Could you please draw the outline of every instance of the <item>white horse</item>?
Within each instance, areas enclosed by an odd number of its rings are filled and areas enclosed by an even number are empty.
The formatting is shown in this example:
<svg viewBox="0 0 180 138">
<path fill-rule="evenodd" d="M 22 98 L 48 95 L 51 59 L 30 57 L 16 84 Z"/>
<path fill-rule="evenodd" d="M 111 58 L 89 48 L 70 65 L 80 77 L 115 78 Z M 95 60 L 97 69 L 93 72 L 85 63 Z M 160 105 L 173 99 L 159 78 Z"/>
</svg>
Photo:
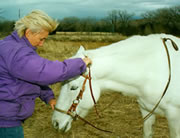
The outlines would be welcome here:
<svg viewBox="0 0 180 138">
<path fill-rule="evenodd" d="M 136 97 L 139 104 L 142 115 L 144 117 L 150 112 L 157 103 L 161 97 L 165 88 L 167 85 L 169 77 L 169 65 L 166 51 L 161 38 L 169 38 L 175 42 L 176 44 L 180 46 L 180 39 L 172 35 L 158 34 L 159 35 L 139 36 L 134 36 L 122 41 L 107 46 L 92 50 L 85 50 L 81 46 L 76 55 L 71 58 L 89 56 L 92 60 L 91 70 L 92 78 L 92 87 L 94 94 L 95 100 L 98 101 L 102 91 L 106 90 L 110 90 L 120 92 L 125 95 L 134 96 Z M 180 138 L 180 52 L 173 49 L 171 41 L 166 41 L 166 42 L 171 60 L 171 80 L 168 88 L 165 94 L 160 103 L 154 112 L 144 123 L 143 130 L 144 134 L 144 138 L 152 138 L 153 134 L 152 126 L 155 122 L 155 114 L 158 114 L 167 118 L 170 131 L 170 138 Z M 70 107 L 73 101 L 77 96 L 79 92 L 82 87 L 84 81 L 84 77 L 80 76 L 75 78 L 64 83 L 61 89 L 60 95 L 57 101 L 56 108 L 65 111 L 63 112 L 59 112 L 55 110 L 52 117 L 52 122 L 55 128 L 66 132 L 71 128 L 71 123 L 73 119 L 71 116 L 65 113 Z M 82 117 L 85 117 L 87 114 L 89 109 L 93 107 L 94 103 L 91 97 L 89 86 L 88 82 L 85 86 L 85 90 L 82 99 L 78 105 L 76 109 L 76 113 Z"/>
</svg>

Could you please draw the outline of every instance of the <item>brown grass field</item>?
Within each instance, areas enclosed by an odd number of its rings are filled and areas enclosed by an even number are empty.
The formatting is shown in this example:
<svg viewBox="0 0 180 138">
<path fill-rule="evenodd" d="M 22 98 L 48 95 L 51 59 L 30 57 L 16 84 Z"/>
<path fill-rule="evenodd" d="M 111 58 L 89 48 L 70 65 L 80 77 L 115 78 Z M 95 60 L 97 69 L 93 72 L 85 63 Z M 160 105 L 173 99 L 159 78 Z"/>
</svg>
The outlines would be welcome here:
<svg viewBox="0 0 180 138">
<path fill-rule="evenodd" d="M 131 97 L 127 97 L 120 94 L 121 93 L 107 91 L 103 93 L 98 102 L 97 107 L 98 110 L 102 116 L 102 118 L 98 118 L 95 113 L 96 112 L 92 109 L 86 118 L 88 120 L 97 126 L 104 129 L 109 130 L 115 132 L 111 134 L 99 131 L 86 124 L 80 120 L 73 122 L 72 127 L 70 131 L 66 133 L 61 133 L 54 129 L 51 123 L 51 118 L 53 112 L 50 107 L 44 103 L 39 99 L 36 100 L 36 104 L 35 111 L 32 117 L 26 120 L 24 124 L 24 132 L 25 138 L 143 138 L 143 132 L 142 128 L 143 124 L 142 118 L 135 98 Z M 92 49 L 107 45 L 112 43 L 127 38 L 118 34 L 114 35 L 92 34 L 62 34 L 60 33 L 54 36 L 50 36 L 42 48 L 38 49 L 39 55 L 50 60 L 57 60 L 62 61 L 70 57 L 75 54 L 81 44 L 87 49 Z M 153 126 L 155 130 L 154 138 L 169 138 L 169 133 L 166 119 L 162 117 L 158 116 L 156 124 Z M 61 86 L 61 82 L 50 86 L 53 90 L 57 99 Z"/>
</svg>

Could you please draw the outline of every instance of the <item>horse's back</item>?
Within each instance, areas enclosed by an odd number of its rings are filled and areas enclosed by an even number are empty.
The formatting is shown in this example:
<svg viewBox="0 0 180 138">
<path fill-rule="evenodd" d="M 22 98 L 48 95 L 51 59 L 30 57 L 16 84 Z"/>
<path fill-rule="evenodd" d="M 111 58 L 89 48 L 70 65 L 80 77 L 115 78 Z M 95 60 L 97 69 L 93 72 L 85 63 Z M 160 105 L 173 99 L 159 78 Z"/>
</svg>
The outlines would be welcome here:
<svg viewBox="0 0 180 138">
<path fill-rule="evenodd" d="M 124 72 L 124 76 L 127 74 L 126 78 L 130 78 L 126 80 L 133 84 L 134 83 L 130 81 L 136 81 L 136 85 L 141 87 L 139 88 L 143 90 L 148 96 L 154 95 L 154 101 L 157 101 L 162 94 L 165 88 L 169 78 L 169 73 L 171 73 L 171 80 L 165 97 L 166 99 L 166 103 L 171 102 L 177 105 L 180 105 L 180 68 L 180 51 L 176 51 L 172 45 L 171 41 L 166 41 L 167 46 L 170 58 L 170 64 L 168 62 L 168 57 L 162 38 L 170 38 L 180 49 L 180 39 L 172 35 L 162 34 L 154 34 L 146 36 L 133 36 L 125 41 L 114 44 L 114 46 L 120 45 L 120 54 L 114 57 L 114 62 L 117 61 L 117 64 L 114 64 L 116 67 L 119 63 L 119 68 Z M 169 64 L 171 67 L 171 72 L 169 72 Z M 175 101 L 171 101 L 172 98 Z M 123 73 L 118 73 L 121 74 Z"/>
</svg>

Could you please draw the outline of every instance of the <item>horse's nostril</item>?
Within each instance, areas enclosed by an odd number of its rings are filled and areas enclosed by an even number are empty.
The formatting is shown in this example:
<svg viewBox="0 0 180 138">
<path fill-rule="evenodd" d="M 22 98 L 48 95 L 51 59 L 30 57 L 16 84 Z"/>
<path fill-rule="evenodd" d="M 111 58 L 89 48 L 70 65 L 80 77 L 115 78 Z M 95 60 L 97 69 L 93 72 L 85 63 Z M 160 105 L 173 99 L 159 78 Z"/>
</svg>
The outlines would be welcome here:
<svg viewBox="0 0 180 138">
<path fill-rule="evenodd" d="M 54 121 L 53 125 L 54 123 L 54 128 L 57 129 L 58 129 L 59 125 L 60 124 L 56 121 Z"/>
<path fill-rule="evenodd" d="M 63 132 L 63 133 L 67 131 L 69 124 L 69 122 L 67 122 L 64 126 L 60 126 L 60 123 L 56 120 L 54 120 L 53 123 L 54 128 L 61 132 Z"/>
<path fill-rule="evenodd" d="M 66 132 L 67 128 L 68 128 L 69 122 L 67 122 L 65 126 L 62 128 L 62 132 Z"/>
</svg>

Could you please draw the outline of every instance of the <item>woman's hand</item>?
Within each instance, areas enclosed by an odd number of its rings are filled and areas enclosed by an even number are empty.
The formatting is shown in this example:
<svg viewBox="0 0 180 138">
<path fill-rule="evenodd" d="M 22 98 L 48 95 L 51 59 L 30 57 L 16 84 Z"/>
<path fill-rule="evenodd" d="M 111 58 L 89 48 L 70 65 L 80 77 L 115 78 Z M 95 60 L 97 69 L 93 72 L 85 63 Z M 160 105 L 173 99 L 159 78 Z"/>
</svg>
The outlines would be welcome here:
<svg viewBox="0 0 180 138">
<path fill-rule="evenodd" d="M 87 66 L 91 64 L 92 64 L 92 60 L 90 58 L 86 57 L 82 59 L 85 63 L 86 65 Z"/>
<path fill-rule="evenodd" d="M 54 108 L 56 104 L 56 99 L 51 99 L 50 101 L 49 99 L 49 104 L 54 111 Z"/>
</svg>

